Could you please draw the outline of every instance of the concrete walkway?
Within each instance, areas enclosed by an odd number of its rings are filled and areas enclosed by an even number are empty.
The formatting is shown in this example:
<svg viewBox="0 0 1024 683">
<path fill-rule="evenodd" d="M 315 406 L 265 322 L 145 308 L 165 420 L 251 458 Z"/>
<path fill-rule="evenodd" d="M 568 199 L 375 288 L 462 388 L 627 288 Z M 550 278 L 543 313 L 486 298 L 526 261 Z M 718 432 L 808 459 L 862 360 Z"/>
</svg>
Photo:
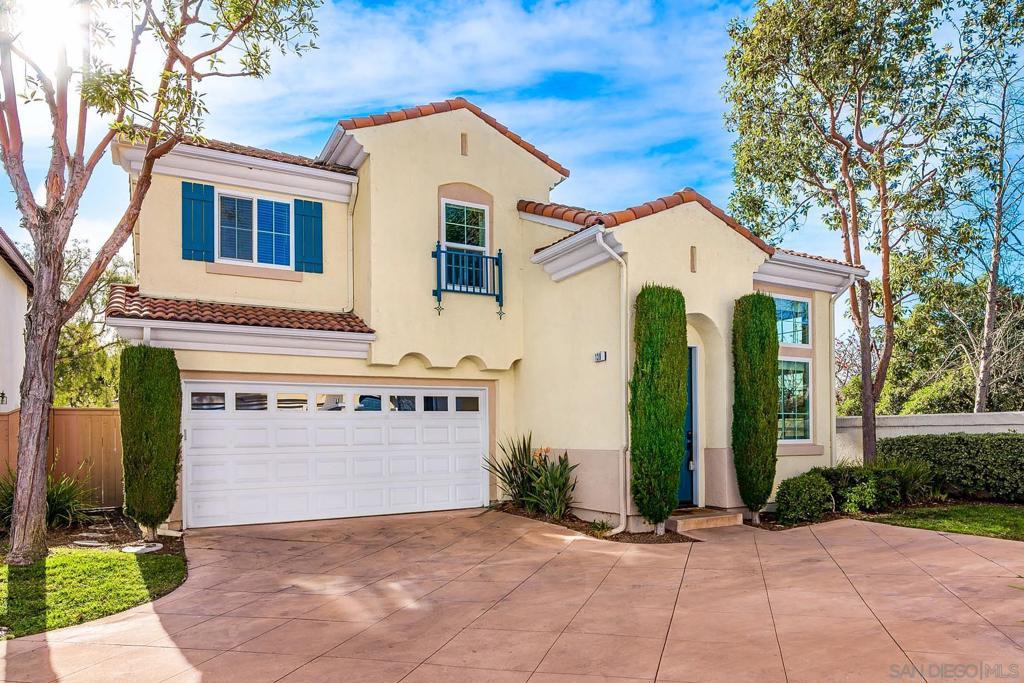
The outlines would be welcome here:
<svg viewBox="0 0 1024 683">
<path fill-rule="evenodd" d="M 565 529 L 495 512 L 466 511 L 193 531 L 186 536 L 190 571 L 185 585 L 157 602 L 92 623 L 5 643 L 0 678 L 9 681 L 187 681 L 407 683 L 565 683 L 611 681 L 758 681 L 1013 681 L 1024 674 L 1024 543 L 951 535 L 846 520 L 779 533 L 733 527 L 698 532 L 701 544 L 623 545 L 578 536 Z"/>
</svg>

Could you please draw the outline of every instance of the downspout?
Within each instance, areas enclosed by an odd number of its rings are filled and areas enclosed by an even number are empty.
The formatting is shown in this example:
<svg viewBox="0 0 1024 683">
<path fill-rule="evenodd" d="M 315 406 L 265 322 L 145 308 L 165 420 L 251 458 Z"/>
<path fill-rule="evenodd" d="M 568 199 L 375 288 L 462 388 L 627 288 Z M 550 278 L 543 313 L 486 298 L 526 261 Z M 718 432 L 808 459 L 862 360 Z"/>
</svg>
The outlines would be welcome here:
<svg viewBox="0 0 1024 683">
<path fill-rule="evenodd" d="M 857 279 L 856 275 L 851 274 L 848 278 L 846 285 L 832 294 L 830 301 L 830 337 L 831 347 L 829 351 L 830 355 L 830 391 L 831 395 L 830 400 L 835 401 L 835 309 L 835 304 L 838 298 L 853 287 Z M 830 447 L 830 466 L 836 466 L 836 444 L 837 418 L 834 404 L 831 412 Z"/>
<path fill-rule="evenodd" d="M 347 304 L 344 312 L 350 313 L 354 312 L 354 213 L 358 192 L 359 183 L 357 179 L 357 182 L 352 183 L 347 212 Z"/>
<path fill-rule="evenodd" d="M 620 377 L 623 399 L 621 421 L 622 444 L 619 473 L 620 489 L 619 525 L 606 534 L 615 535 L 624 531 L 628 523 L 629 495 L 629 443 L 628 382 L 629 377 L 628 360 L 629 341 L 628 318 L 628 273 L 626 261 L 603 240 L 607 230 L 604 226 L 600 226 L 600 230 L 595 236 L 596 243 L 618 263 L 620 276 L 620 320 L 619 324 L 621 333 L 620 348 Z"/>
</svg>

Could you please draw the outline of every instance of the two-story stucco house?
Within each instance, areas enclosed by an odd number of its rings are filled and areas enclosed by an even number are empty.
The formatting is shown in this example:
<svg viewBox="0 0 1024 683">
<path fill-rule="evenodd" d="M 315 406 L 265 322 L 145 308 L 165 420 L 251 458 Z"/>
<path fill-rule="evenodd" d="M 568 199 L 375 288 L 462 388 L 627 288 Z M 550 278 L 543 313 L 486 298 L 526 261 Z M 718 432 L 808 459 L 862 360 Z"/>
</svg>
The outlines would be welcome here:
<svg viewBox="0 0 1024 683">
<path fill-rule="evenodd" d="M 30 266 L 6 232 L 0 229 L 0 413 L 16 409 L 20 403 L 20 387 L 25 360 L 25 318 L 33 286 L 33 273 Z"/>
<path fill-rule="evenodd" d="M 678 287 L 686 296 L 692 364 L 686 461 L 681 471 L 680 500 L 695 506 L 741 508 L 730 451 L 731 387 L 730 330 L 734 299 L 759 289 L 778 298 L 780 341 L 779 479 L 833 459 L 832 323 L 834 298 L 865 270 L 767 245 L 691 189 L 607 215 L 549 203 L 549 194 L 570 172 L 468 101 L 458 99 L 339 122 L 316 159 L 211 141 L 180 146 L 156 164 L 154 181 L 134 233 L 138 286 L 114 286 L 106 318 L 124 339 L 175 349 L 184 380 L 182 492 L 172 523 L 195 527 L 477 507 L 499 497 L 482 464 L 503 436 L 532 432 L 535 444 L 567 451 L 578 464 L 577 514 L 617 522 L 628 504 L 633 527 L 641 523 L 628 499 L 627 391 L 633 297 L 647 281 Z M 138 172 L 142 151 L 122 144 L 113 157 L 130 175 Z"/>
</svg>

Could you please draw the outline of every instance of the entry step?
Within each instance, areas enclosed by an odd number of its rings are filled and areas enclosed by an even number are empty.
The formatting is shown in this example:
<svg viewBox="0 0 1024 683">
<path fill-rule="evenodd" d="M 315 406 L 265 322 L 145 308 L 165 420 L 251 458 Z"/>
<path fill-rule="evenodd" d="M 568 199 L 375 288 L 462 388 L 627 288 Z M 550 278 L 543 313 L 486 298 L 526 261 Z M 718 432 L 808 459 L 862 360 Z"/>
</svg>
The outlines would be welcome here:
<svg viewBox="0 0 1024 683">
<path fill-rule="evenodd" d="M 743 517 L 741 512 L 733 512 L 696 507 L 676 509 L 666 522 L 666 529 L 680 533 L 694 530 L 718 527 L 739 525 L 743 525 Z"/>
</svg>

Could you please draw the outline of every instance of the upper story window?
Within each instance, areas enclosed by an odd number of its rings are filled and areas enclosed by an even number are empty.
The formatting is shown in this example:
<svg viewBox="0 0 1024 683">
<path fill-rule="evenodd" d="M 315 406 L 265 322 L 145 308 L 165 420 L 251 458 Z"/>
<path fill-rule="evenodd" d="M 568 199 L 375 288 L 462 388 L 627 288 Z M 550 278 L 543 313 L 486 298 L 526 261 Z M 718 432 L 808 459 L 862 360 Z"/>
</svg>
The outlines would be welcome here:
<svg viewBox="0 0 1024 683">
<path fill-rule="evenodd" d="M 325 210 L 321 202 L 296 198 L 289 202 L 254 196 L 229 190 L 219 191 L 212 185 L 188 181 L 181 181 L 181 255 L 184 260 L 210 262 L 244 263 L 309 273 L 323 273 L 324 262 Z"/>
<path fill-rule="evenodd" d="M 486 252 L 487 248 L 487 207 L 482 205 L 459 203 L 444 199 L 444 247 L 451 251 L 463 251 Z"/>
<path fill-rule="evenodd" d="M 219 193 L 217 204 L 218 214 L 217 235 L 218 243 L 217 254 L 218 260 L 249 262 L 260 265 L 291 268 L 292 262 L 291 204 L 265 199 Z"/>
<path fill-rule="evenodd" d="M 778 341 L 780 345 L 789 345 L 806 346 L 810 345 L 810 301 L 805 299 L 787 298 L 775 296 L 776 314 Z"/>
<path fill-rule="evenodd" d="M 448 200 L 442 200 L 444 221 L 442 249 L 448 253 L 444 269 L 445 285 L 470 291 L 487 290 L 488 286 L 485 258 L 488 246 L 487 214 L 488 210 L 486 206 Z"/>
</svg>

